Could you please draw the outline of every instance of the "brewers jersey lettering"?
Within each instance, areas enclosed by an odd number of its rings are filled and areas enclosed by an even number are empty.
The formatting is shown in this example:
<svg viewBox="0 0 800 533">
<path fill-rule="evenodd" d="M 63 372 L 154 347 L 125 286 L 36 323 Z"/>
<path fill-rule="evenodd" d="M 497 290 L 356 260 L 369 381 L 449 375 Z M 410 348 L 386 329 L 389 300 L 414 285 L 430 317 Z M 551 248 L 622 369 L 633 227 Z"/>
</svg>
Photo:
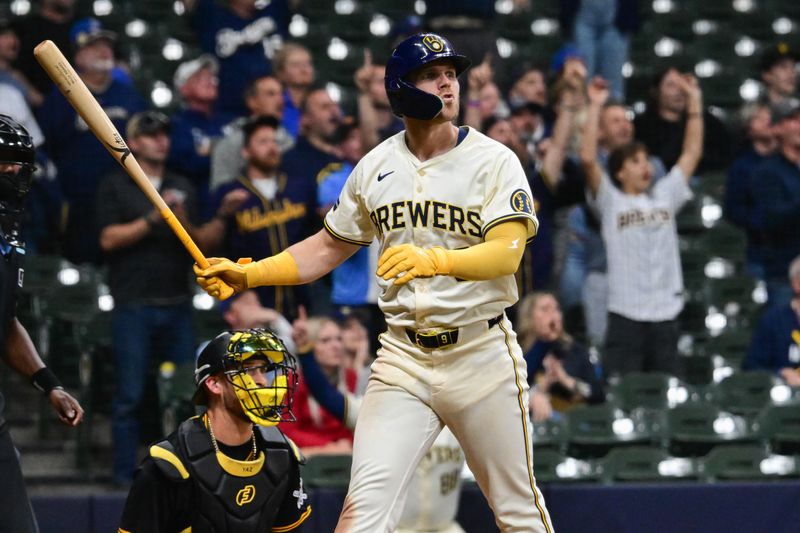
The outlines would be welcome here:
<svg viewBox="0 0 800 533">
<path fill-rule="evenodd" d="M 450 151 L 421 163 L 407 148 L 403 132 L 390 137 L 361 160 L 349 178 L 339 199 L 325 217 L 325 226 L 335 238 L 367 246 L 376 236 L 381 243 L 381 252 L 388 247 L 404 243 L 411 243 L 423 248 L 439 246 L 450 250 L 481 244 L 487 231 L 498 224 L 513 219 L 524 220 L 528 227 L 528 238 L 532 239 L 539 225 L 532 206 L 530 189 L 524 172 L 516 156 L 508 149 L 473 129 L 462 128 L 463 141 Z M 401 287 L 394 287 L 392 282 L 377 278 L 381 291 L 380 306 L 386 315 L 387 323 L 394 326 L 428 328 L 441 325 L 458 326 L 496 317 L 519 299 L 513 275 L 484 281 L 464 281 L 448 276 L 437 276 L 430 278 L 418 278 Z"/>
<path fill-rule="evenodd" d="M 552 533 L 550 519 L 533 475 L 529 427 L 527 374 L 522 353 L 504 310 L 519 298 L 513 274 L 486 281 L 463 281 L 450 276 L 418 277 L 399 287 L 378 277 L 381 292 L 380 303 L 389 327 L 383 335 L 356 425 L 351 483 L 335 533 L 390 533 L 398 526 L 408 487 L 415 471 L 446 424 L 457 440 L 480 488 L 489 501 L 501 531 Z M 527 178 L 516 156 L 508 149 L 471 128 L 461 128 L 455 148 L 423 162 L 407 149 L 404 131 L 386 140 L 358 162 L 340 196 L 325 218 L 325 229 L 337 239 L 366 246 L 376 237 L 382 249 L 408 242 L 422 248 L 458 249 L 481 244 L 488 230 L 511 219 L 525 222 L 529 240 L 538 229 Z M 421 336 L 436 340 L 435 346 L 420 344 Z M 514 242 L 512 246 L 524 247 L 526 242 Z M 421 494 L 408 494 L 410 502 Z"/>
</svg>

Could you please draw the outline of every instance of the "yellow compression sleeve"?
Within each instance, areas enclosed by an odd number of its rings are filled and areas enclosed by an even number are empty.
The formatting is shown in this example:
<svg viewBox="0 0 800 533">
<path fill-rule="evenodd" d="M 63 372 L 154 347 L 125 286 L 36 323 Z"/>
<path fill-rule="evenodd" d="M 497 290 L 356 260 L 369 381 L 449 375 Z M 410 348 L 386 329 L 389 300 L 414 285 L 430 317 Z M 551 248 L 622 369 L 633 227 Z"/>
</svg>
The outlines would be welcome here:
<svg viewBox="0 0 800 533">
<path fill-rule="evenodd" d="M 514 273 L 517 271 L 526 244 L 527 230 L 525 222 L 517 220 L 512 220 L 500 224 L 490 229 L 486 235 L 485 242 L 464 249 L 454 250 L 446 250 L 437 246 L 428 251 L 434 256 L 437 266 L 437 274 L 448 275 L 467 280 L 487 280 Z"/>
<path fill-rule="evenodd" d="M 253 263 L 250 263 L 244 266 L 247 284 L 248 288 L 267 285 L 295 285 L 300 283 L 300 276 L 298 266 L 293 256 L 285 251 L 273 256 L 268 257 Z"/>
</svg>

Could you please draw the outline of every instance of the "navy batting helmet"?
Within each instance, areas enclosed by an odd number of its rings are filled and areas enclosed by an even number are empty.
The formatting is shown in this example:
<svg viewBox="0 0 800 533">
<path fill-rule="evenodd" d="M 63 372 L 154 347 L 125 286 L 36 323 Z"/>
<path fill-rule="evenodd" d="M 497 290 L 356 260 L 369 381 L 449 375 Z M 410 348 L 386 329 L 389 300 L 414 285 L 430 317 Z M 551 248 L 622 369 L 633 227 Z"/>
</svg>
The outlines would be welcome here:
<svg viewBox="0 0 800 533">
<path fill-rule="evenodd" d="M 444 104 L 439 97 L 421 90 L 414 86 L 407 78 L 411 73 L 427 64 L 437 60 L 450 59 L 455 65 L 458 76 L 472 64 L 465 56 L 457 54 L 448 40 L 441 36 L 433 33 L 418 33 L 402 41 L 394 50 L 387 64 L 385 78 L 385 87 L 394 114 L 400 117 L 404 116 L 424 120 L 431 120 L 441 112 Z"/>
</svg>

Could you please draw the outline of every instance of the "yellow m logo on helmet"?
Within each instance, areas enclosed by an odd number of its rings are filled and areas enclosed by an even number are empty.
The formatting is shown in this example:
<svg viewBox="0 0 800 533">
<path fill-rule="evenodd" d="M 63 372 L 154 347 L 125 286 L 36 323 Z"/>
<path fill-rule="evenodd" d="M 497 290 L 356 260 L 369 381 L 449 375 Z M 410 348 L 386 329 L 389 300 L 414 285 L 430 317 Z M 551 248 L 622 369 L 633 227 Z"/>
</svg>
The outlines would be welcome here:
<svg viewBox="0 0 800 533">
<path fill-rule="evenodd" d="M 445 47 L 444 43 L 438 36 L 432 35 L 426 35 L 422 41 L 424 45 L 434 53 L 438 53 L 443 51 Z"/>
<path fill-rule="evenodd" d="M 242 506 L 251 502 L 252 502 L 255 496 L 256 492 L 254 485 L 247 485 L 239 491 L 236 496 L 236 501 L 237 505 Z"/>
</svg>

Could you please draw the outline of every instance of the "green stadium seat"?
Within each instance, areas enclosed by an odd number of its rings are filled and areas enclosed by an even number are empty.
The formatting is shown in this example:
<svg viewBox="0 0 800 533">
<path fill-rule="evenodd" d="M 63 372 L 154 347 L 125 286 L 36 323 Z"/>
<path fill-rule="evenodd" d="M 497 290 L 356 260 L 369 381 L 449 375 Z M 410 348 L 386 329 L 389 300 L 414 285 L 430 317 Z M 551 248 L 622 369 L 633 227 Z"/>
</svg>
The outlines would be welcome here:
<svg viewBox="0 0 800 533">
<path fill-rule="evenodd" d="M 599 470 L 596 464 L 591 461 L 577 459 L 566 456 L 558 451 L 549 449 L 534 450 L 533 457 L 534 472 L 538 483 L 590 482 L 599 479 Z"/>
<path fill-rule="evenodd" d="M 194 415 L 195 409 L 192 399 L 195 390 L 194 371 L 194 362 L 189 362 L 178 365 L 168 361 L 162 363 L 159 367 L 156 381 L 161 414 L 162 432 L 167 435 L 174 431 L 182 421 Z"/>
<path fill-rule="evenodd" d="M 761 480 L 792 477 L 800 476 L 795 457 L 772 455 L 768 454 L 762 446 L 756 445 L 736 445 L 716 448 L 709 453 L 703 460 L 706 479 L 710 481 L 730 481 Z"/>
<path fill-rule="evenodd" d="M 794 402 L 789 404 L 770 406 L 764 409 L 757 418 L 755 426 L 764 438 L 770 443 L 773 453 L 800 455 L 800 403 Z"/>
<path fill-rule="evenodd" d="M 739 414 L 755 414 L 772 403 L 771 394 L 774 387 L 781 384 L 772 373 L 756 371 L 747 372 L 737 372 L 718 383 L 712 390 L 713 400 L 724 410 Z"/>
<path fill-rule="evenodd" d="M 566 428 L 563 419 L 549 419 L 542 422 L 532 422 L 532 439 L 534 450 L 553 449 L 561 449 L 565 441 Z"/>
<path fill-rule="evenodd" d="M 740 368 L 749 348 L 752 336 L 752 332 L 748 329 L 734 328 L 726 328 L 720 335 L 709 338 L 708 342 L 701 347 L 702 353 L 712 357 L 719 357 L 735 368 Z"/>
<path fill-rule="evenodd" d="M 642 482 L 689 479 L 696 479 L 699 474 L 699 469 L 696 461 L 688 458 L 679 458 L 671 457 L 664 449 L 644 446 L 631 446 L 629 447 L 612 449 L 607 456 L 601 460 L 603 479 L 607 482 Z"/>
<path fill-rule="evenodd" d="M 654 372 L 648 373 L 629 373 L 622 377 L 618 383 L 612 387 L 611 392 L 613 402 L 625 411 L 630 412 L 638 408 L 659 410 L 671 407 L 688 401 L 692 392 L 686 385 L 677 378 L 667 374 Z"/>
<path fill-rule="evenodd" d="M 217 307 L 207 310 L 201 310 L 195 309 L 193 315 L 193 320 L 195 332 L 195 337 L 198 344 L 212 339 L 222 332 L 226 330 L 227 326 L 222 317 L 219 309 Z"/>
<path fill-rule="evenodd" d="M 318 488 L 346 489 L 349 484 L 351 465 L 352 467 L 352 455 L 316 455 L 308 458 L 305 464 L 302 468 L 302 477 L 309 487 Z"/>
<path fill-rule="evenodd" d="M 694 402 L 681 405 L 667 411 L 667 423 L 666 438 L 669 451 L 676 456 L 701 456 L 720 444 L 746 442 L 755 440 L 746 421 L 743 417 L 722 411 L 717 405 L 707 402 Z"/>
<path fill-rule="evenodd" d="M 613 447 L 645 443 L 650 440 L 651 434 L 644 420 L 638 417 L 627 416 L 615 406 L 610 404 L 604 404 L 595 406 L 584 406 L 573 409 L 566 414 L 567 422 L 567 450 L 570 455 L 579 458 L 595 458 L 602 457 Z"/>
</svg>

